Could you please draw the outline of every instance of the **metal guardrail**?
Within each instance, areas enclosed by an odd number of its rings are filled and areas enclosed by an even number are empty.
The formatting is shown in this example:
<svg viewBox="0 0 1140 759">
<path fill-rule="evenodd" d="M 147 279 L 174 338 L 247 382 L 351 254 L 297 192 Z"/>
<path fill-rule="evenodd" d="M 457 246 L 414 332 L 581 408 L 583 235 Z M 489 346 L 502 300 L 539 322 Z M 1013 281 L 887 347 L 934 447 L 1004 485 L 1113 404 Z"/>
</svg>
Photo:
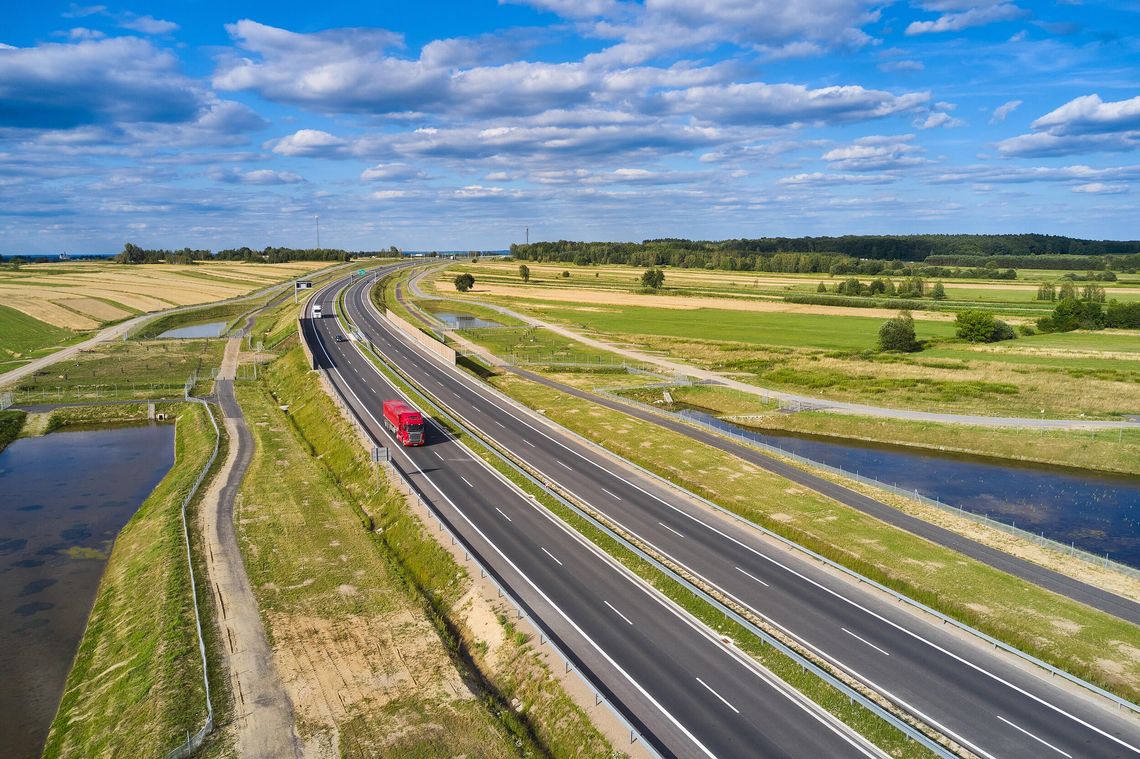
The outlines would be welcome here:
<svg viewBox="0 0 1140 759">
<path fill-rule="evenodd" d="M 213 706 L 210 691 L 207 657 L 198 601 L 198 590 L 193 564 L 187 518 L 187 509 L 215 462 L 219 451 L 221 432 L 209 403 L 201 399 L 191 397 L 190 392 L 197 380 L 196 373 L 186 382 L 185 401 L 202 404 L 205 408 L 215 432 L 215 442 L 213 452 L 181 504 L 181 518 L 188 566 L 198 642 L 203 671 L 203 681 L 207 713 L 206 719 L 202 727 L 194 734 L 187 737 L 186 741 L 166 753 L 164 759 L 183 759 L 190 756 L 198 749 L 215 726 Z"/>
<path fill-rule="evenodd" d="M 495 457 L 609 537 L 691 592 L 712 607 L 788 657 L 803 669 L 812 673 L 853 701 L 857 702 L 911 739 L 919 743 L 939 756 L 948 759 L 958 756 L 924 733 L 895 715 L 768 633 L 603 523 L 541 482 L 503 453 L 472 425 L 435 402 L 425 390 L 421 390 L 406 374 L 391 364 L 369 346 L 374 356 L 416 391 L 438 416 L 482 442 Z M 559 654 L 566 660 L 566 654 L 559 649 Z M 447 529 L 454 541 L 456 535 Z M 514 595 L 504 590 L 514 601 Z M 469 549 L 464 539 L 458 538 Z M 476 557 L 476 563 L 485 569 Z M 603 552 L 612 561 L 617 561 Z M 621 717 L 628 726 L 629 721 Z"/>
<path fill-rule="evenodd" d="M 0 393 L 0 410 L 4 410 L 13 405 L 13 393 L 9 391 Z"/>
<path fill-rule="evenodd" d="M 795 550 L 802 552 L 818 561 L 900 601 L 935 617 L 997 648 L 1015 656 L 1116 704 L 1121 708 L 1140 715 L 1140 706 L 989 635 L 838 563 L 743 517 L 697 494 L 681 488 L 684 492 L 735 521 L 743 523 Z M 672 413 L 601 390 L 600 395 L 605 395 L 619 402 L 657 414 L 670 416 L 716 432 L 734 440 L 738 438 L 717 427 L 703 424 L 698 420 Z M 831 470 L 842 476 L 856 478 L 852 473 L 822 464 L 787 451 L 739 436 L 743 443 L 776 454 L 790 457 L 802 464 Z M 681 487 L 634 463 L 630 462 L 641 471 L 673 487 Z M 989 520 L 988 525 L 993 526 L 999 523 Z M 912 493 L 902 491 L 909 497 L 915 497 Z"/>
</svg>

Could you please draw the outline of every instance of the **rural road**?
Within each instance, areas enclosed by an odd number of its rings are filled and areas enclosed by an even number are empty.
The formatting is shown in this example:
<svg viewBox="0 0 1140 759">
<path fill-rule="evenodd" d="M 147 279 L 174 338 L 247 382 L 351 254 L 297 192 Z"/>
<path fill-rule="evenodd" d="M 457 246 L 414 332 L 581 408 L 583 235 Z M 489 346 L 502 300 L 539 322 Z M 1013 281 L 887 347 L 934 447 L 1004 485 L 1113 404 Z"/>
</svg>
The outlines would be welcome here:
<svg viewBox="0 0 1140 759">
<path fill-rule="evenodd" d="M 692 377 L 768 399 L 796 405 L 803 409 L 891 419 L 997 427 L 1088 429 L 1140 428 L 1140 421 L 1096 421 L 1092 420 L 1003 417 L 909 410 L 830 400 L 763 388 L 731 378 L 715 372 L 639 351 L 614 345 L 557 324 L 523 314 L 506 307 L 480 301 L 480 305 L 494 310 L 533 326 L 540 327 L 595 348 L 613 353 L 633 361 L 654 365 L 673 374 Z M 434 270 L 429 269 L 409 280 L 409 286 L 416 298 L 445 299 L 425 293 L 419 287 L 419 279 Z"/>
<path fill-rule="evenodd" d="M 1105 703 L 1058 685 L 1032 669 L 928 618 L 910 613 L 886 595 L 848 581 L 807 556 L 769 541 L 754 529 L 695 504 L 661 481 L 616 465 L 608 455 L 521 408 L 486 385 L 412 347 L 376 314 L 365 293 L 366 282 L 349 288 L 345 310 L 379 351 L 440 401 L 537 472 L 538 479 L 555 485 L 671 560 L 691 576 L 699 577 L 824 659 L 928 723 L 932 721 L 981 756 L 1041 756 L 1026 731 L 1073 757 L 1110 757 L 1140 752 L 1140 725 Z M 543 534 L 498 518 L 493 508 L 478 507 L 478 496 L 489 492 L 488 486 L 472 478 L 465 501 L 484 532 L 517 549 L 521 561 L 530 545 L 550 546 Z M 340 378 L 365 409 L 377 407 L 384 393 L 374 386 L 375 371 L 352 347 L 328 342 L 325 349 Z M 470 472 L 445 456 L 433 463 L 428 455 L 415 465 L 441 477 Z M 586 591 L 600 605 L 614 592 L 599 584 Z M 658 655 L 660 661 L 686 662 L 691 656 L 670 651 Z M 646 646 L 660 647 L 655 631 L 638 630 Z M 568 589 L 554 588 L 551 594 L 560 604 Z M 611 642 L 620 632 L 598 633 Z M 705 716 L 693 713 L 694 725 Z M 656 622 L 664 635 L 664 620 Z"/>
<path fill-rule="evenodd" d="M 300 757 L 300 752 L 293 719 L 293 709 L 275 666 L 272 653 L 238 545 L 234 527 L 234 501 L 252 458 L 254 447 L 252 437 L 236 399 L 233 386 L 242 334 L 229 339 L 215 390 L 229 441 L 226 460 L 203 500 L 200 519 L 206 546 L 207 571 L 218 605 L 217 624 L 223 641 L 223 653 L 233 696 L 235 742 L 239 757 L 274 758 Z"/>
</svg>

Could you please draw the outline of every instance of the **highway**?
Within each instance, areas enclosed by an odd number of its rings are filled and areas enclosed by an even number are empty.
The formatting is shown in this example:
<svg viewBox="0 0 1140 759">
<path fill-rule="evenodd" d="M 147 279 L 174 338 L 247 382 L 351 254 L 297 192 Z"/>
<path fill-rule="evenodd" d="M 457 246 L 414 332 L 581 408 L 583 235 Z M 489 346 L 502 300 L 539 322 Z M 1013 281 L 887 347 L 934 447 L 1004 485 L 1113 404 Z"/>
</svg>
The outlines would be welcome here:
<svg viewBox="0 0 1140 759">
<path fill-rule="evenodd" d="M 319 366 L 377 444 L 390 448 L 394 461 L 489 570 L 521 600 L 526 612 L 569 656 L 661 755 L 683 757 L 867 757 L 881 754 L 668 603 L 558 521 L 436 425 L 429 425 L 426 446 L 404 449 L 384 432 L 377 418 L 382 400 L 399 396 L 376 369 L 358 353 L 352 343 L 333 340 L 341 329 L 334 318 L 302 320 L 303 334 Z M 317 292 L 313 298 L 332 314 L 335 286 Z"/>
<path fill-rule="evenodd" d="M 841 580 L 814 563 L 769 544 L 754 531 L 709 513 L 655 480 L 617 468 L 605 454 L 525 412 L 478 381 L 427 356 L 391 330 L 366 299 L 367 281 L 351 286 L 345 304 L 349 316 L 391 363 L 399 366 L 431 394 L 565 490 L 793 637 L 826 659 L 983 757 L 1026 756 L 1110 757 L 1140 755 L 1140 728 L 1136 721 L 1089 697 L 1067 690 L 961 636 L 897 608 L 890 600 Z M 352 377 L 372 367 L 355 350 L 341 349 L 335 359 Z M 359 391 L 378 409 L 380 398 L 363 386 Z M 331 290 L 321 294 L 331 308 Z"/>
</svg>

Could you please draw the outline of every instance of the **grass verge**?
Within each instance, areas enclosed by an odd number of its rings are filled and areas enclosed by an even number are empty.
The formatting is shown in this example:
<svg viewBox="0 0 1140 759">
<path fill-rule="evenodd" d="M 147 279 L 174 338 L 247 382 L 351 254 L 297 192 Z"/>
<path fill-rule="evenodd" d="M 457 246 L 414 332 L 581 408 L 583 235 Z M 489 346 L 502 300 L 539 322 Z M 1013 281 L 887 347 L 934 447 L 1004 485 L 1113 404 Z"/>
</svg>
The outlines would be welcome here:
<svg viewBox="0 0 1140 759">
<path fill-rule="evenodd" d="M 204 692 L 179 506 L 213 449 L 214 433 L 205 411 L 199 405 L 178 405 L 175 465 L 120 532 L 109 559 L 44 750 L 43 757 L 134 756 L 161 756 L 201 726 L 205 718 Z M 209 604 L 208 592 L 198 602 Z"/>
<path fill-rule="evenodd" d="M 18 437 L 22 429 L 26 416 L 24 412 L 16 410 L 4 410 L 0 412 L 0 451 L 3 451 L 6 446 Z"/>
<path fill-rule="evenodd" d="M 279 530 L 297 540 L 300 547 L 272 555 L 261 545 L 248 561 L 252 577 L 281 575 L 273 584 L 290 589 L 270 591 L 278 597 L 266 607 L 271 629 L 283 629 L 272 619 L 283 612 L 273 604 L 289 604 L 290 613 L 317 616 L 350 614 L 354 619 L 380 618 L 392 613 L 429 620 L 423 628 L 406 619 L 427 662 L 447 658 L 472 687 L 476 709 L 454 696 L 445 702 L 433 701 L 430 687 L 406 689 L 404 696 L 381 703 L 384 697 L 372 695 L 338 723 L 338 731 L 363 750 L 376 750 L 379 742 L 404 739 L 396 753 L 402 756 L 435 756 L 441 751 L 463 753 L 454 746 L 486 738 L 481 754 L 526 753 L 560 756 L 610 756 L 612 749 L 537 658 L 526 636 L 516 633 L 505 618 L 473 621 L 472 579 L 429 534 L 398 492 L 374 478 L 366 451 L 356 443 L 356 433 L 322 389 L 299 348 L 291 350 L 268 368 L 264 382 L 273 399 L 256 399 L 253 389 L 241 388 L 242 404 L 253 398 L 251 423 L 259 437 L 273 435 L 272 463 L 262 465 L 263 497 L 275 504 L 272 514 L 257 512 L 256 529 Z M 297 508 L 292 516 L 280 504 L 280 478 L 296 472 L 310 484 L 299 489 L 311 503 Z M 292 457 L 281 457 L 287 435 L 274 430 L 291 422 L 295 449 L 310 455 L 313 462 L 307 469 Z M 394 723 L 417 725 L 404 736 L 383 737 Z M 433 626 L 438 638 L 425 640 L 421 629 Z M 289 567 L 283 562 L 300 558 L 303 551 L 310 559 Z M 345 594 L 340 585 L 350 584 L 356 592 Z M 287 418 L 275 407 L 288 404 Z M 295 588 L 309 578 L 316 580 L 303 588 Z"/>
<path fill-rule="evenodd" d="M 616 453 L 744 517 L 1008 643 L 1134 701 L 1140 694 L 1140 628 L 1032 585 L 811 492 L 792 486 L 788 481 L 688 437 L 512 376 L 499 376 L 491 383 L 521 402 Z"/>
</svg>

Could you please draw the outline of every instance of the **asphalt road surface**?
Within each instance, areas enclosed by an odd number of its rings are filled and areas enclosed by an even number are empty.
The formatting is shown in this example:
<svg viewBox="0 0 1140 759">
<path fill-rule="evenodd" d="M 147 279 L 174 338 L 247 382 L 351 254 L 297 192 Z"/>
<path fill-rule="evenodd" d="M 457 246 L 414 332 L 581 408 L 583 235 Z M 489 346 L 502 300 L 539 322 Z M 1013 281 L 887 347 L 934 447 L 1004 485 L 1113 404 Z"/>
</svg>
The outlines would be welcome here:
<svg viewBox="0 0 1140 759">
<path fill-rule="evenodd" d="M 349 316 L 389 361 L 399 366 L 431 394 L 569 492 L 824 657 L 981 756 L 1127 756 L 1140 754 L 1140 727 L 1135 719 L 1117 714 L 1102 703 L 1060 687 L 957 635 L 897 608 L 890 601 L 838 578 L 814 563 L 765 542 L 755 531 L 707 513 L 656 480 L 618 470 L 605 454 L 533 418 L 470 377 L 425 355 L 388 327 L 367 301 L 367 282 L 359 282 L 349 289 L 346 306 Z M 349 343 L 331 343 L 323 358 L 335 367 L 362 405 L 377 409 L 387 393 L 371 366 Z M 692 652 L 664 647 L 656 639 L 640 641 L 629 653 L 652 654 L 638 680 L 651 681 L 694 660 Z M 556 605 L 576 597 L 583 609 L 605 610 L 608 603 L 623 611 L 631 596 L 629 589 L 605 591 L 591 578 L 578 595 L 567 587 L 551 589 Z M 547 546 L 535 557 L 569 586 L 579 579 L 582 566 L 564 567 L 557 552 L 570 544 L 564 536 L 558 549 Z M 525 527 L 503 517 L 496 524 L 507 529 L 502 543 L 520 550 L 551 539 L 528 532 L 520 544 L 513 539 Z M 730 697 L 702 675 L 704 695 L 721 696 L 735 710 L 759 680 L 736 684 Z M 765 720 L 765 736 L 790 731 L 804 739 L 813 732 L 801 718 L 781 726 Z M 453 478 L 459 463 L 438 455 L 432 471 Z M 461 473 L 458 484 L 472 497 L 484 495 L 484 487 Z M 828 754 L 794 742 L 786 749 L 801 757 Z M 724 754 L 737 755 L 742 747 L 766 745 L 750 739 Z M 336 330 L 331 320 L 321 320 L 315 331 Z M 332 308 L 331 289 L 319 294 L 327 308 Z M 606 636 L 608 646 L 619 647 L 626 638 Z M 534 610 L 540 619 L 549 620 L 549 611 Z M 670 714 L 691 714 L 687 709 L 670 709 Z M 655 636 L 669 629 L 659 624 L 653 630 Z"/>
</svg>

